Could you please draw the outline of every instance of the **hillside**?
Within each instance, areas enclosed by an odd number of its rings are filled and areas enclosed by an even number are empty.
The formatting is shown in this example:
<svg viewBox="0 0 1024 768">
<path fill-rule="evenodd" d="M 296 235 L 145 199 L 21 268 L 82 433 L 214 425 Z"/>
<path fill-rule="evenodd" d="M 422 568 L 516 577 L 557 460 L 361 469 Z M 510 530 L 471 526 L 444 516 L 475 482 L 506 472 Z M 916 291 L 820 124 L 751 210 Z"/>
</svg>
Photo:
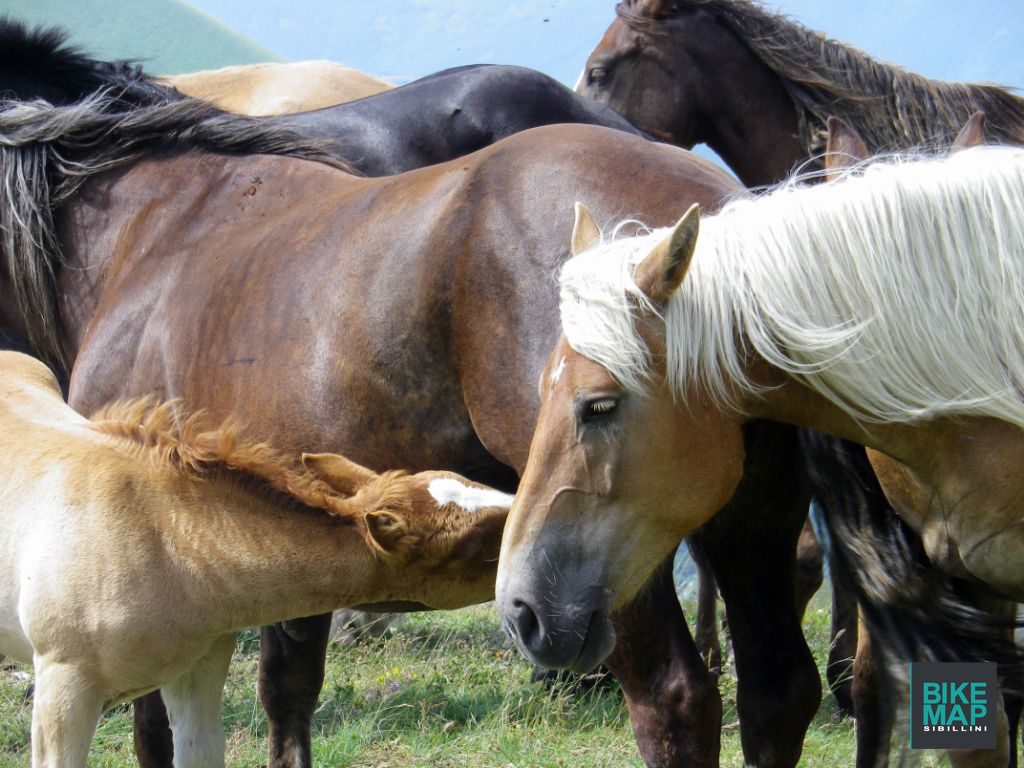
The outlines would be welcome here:
<svg viewBox="0 0 1024 768">
<path fill-rule="evenodd" d="M 107 0 L 0 0 L 0 13 L 35 24 L 59 25 L 70 32 L 75 43 L 91 55 L 101 59 L 139 59 L 148 71 L 157 74 L 176 74 L 231 65 L 283 60 L 279 55 L 236 32 L 221 22 L 181 0 L 134 0 L 130 3 Z"/>
</svg>

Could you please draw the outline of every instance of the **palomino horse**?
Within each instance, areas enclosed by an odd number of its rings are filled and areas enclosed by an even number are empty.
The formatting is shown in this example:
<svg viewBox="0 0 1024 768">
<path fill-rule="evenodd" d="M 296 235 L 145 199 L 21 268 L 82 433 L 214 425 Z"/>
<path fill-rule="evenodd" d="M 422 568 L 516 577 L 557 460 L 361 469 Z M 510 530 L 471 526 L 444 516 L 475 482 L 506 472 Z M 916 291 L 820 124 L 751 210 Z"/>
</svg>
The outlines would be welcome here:
<svg viewBox="0 0 1024 768">
<path fill-rule="evenodd" d="M 490 599 L 501 532 L 512 497 L 444 472 L 378 474 L 334 454 L 307 454 L 291 460 L 266 445 L 245 440 L 232 423 L 210 429 L 198 415 L 178 424 L 173 403 L 138 401 L 110 406 L 88 421 L 66 405 L 56 379 L 42 362 L 20 353 L 0 352 L 0 455 L 2 459 L 0 549 L 4 588 L 0 592 L 0 652 L 35 666 L 32 736 L 33 767 L 83 768 L 100 713 L 143 692 L 161 687 L 173 727 L 176 766 L 223 766 L 225 745 L 219 702 L 238 630 L 364 602 L 407 600 L 438 608 L 454 608 Z"/>
<path fill-rule="evenodd" d="M 1018 305 L 1024 290 L 1024 244 L 1018 223 L 1024 214 L 1024 150 L 983 147 L 942 158 L 883 161 L 825 186 L 784 188 L 756 200 L 737 201 L 706 221 L 699 239 L 695 207 L 671 230 L 602 244 L 587 236 L 575 239 L 587 255 L 567 262 L 560 279 L 563 334 L 541 379 L 542 408 L 520 490 L 506 526 L 497 586 L 498 608 L 521 649 L 536 662 L 585 668 L 603 658 L 614 640 L 607 614 L 633 594 L 667 550 L 664 541 L 699 527 L 735 489 L 743 467 L 742 424 L 755 417 L 811 428 L 865 445 L 889 502 L 921 539 L 928 558 L 953 574 L 969 577 L 1012 599 L 1022 600 L 1020 519 L 1024 502 L 1016 477 L 1024 461 L 1024 334 Z M 986 757 L 991 765 L 1006 764 L 1005 717 L 1000 718 L 1001 748 Z M 663 503 L 684 488 L 685 512 L 668 513 Z M 577 232 L 596 231 L 585 211 L 578 217 Z"/>
<path fill-rule="evenodd" d="M 458 161 L 382 179 L 364 179 L 303 159 L 227 153 L 302 149 L 271 125 L 223 114 L 193 100 L 108 115 L 101 95 L 69 108 L 15 105 L 0 117 L 0 158 L 11 196 L 0 209 L 14 242 L 6 245 L 0 294 L 24 296 L 25 312 L 9 299 L 0 304 L 1 320 L 33 339 L 42 351 L 74 361 L 70 403 L 86 413 L 113 398 L 153 393 L 222 415 L 244 411 L 254 434 L 287 450 L 343 450 L 367 466 L 446 467 L 479 480 L 511 487 L 525 462 L 537 408 L 535 382 L 557 333 L 557 298 L 551 278 L 567 255 L 569 216 L 553 227 L 550 215 L 588 188 L 601 188 L 595 207 L 605 221 L 635 215 L 667 223 L 680 195 L 713 209 L 740 189 L 722 171 L 680 150 L 592 126 L 555 126 L 524 132 Z M 631 608 L 613 668 L 627 695 L 641 751 L 652 766 L 716 763 L 721 699 L 687 632 L 668 571 L 661 571 L 649 593 Z M 329 616 L 263 631 L 261 697 L 270 718 L 269 741 L 272 765 L 310 764 L 309 724 L 322 675 Z M 791 615 L 777 621 L 772 613 L 751 618 L 750 635 L 770 635 L 779 645 L 760 649 L 813 683 L 818 675 Z M 747 503 L 799 518 L 807 496 L 773 483 L 746 490 Z M 812 717 L 819 698 L 778 686 L 785 723 Z M 774 457 L 795 449 L 790 433 L 761 430 L 749 451 Z M 761 563 L 765 537 L 733 535 Z M 738 578 L 737 587 L 763 579 L 755 568 Z M 156 762 L 168 761 L 169 745 L 159 741 Z M 52 161 L 46 175 L 32 172 L 44 159 Z M 794 589 L 783 575 L 779 589 Z M 741 506 L 733 517 L 751 517 Z"/>
<path fill-rule="evenodd" d="M 851 127 L 874 153 L 924 146 L 946 147 L 972 114 L 982 110 L 989 118 L 989 139 L 997 143 L 1024 144 L 1024 100 L 1000 87 L 939 82 L 883 63 L 856 49 L 826 37 L 748 0 L 627 0 L 616 7 L 617 16 L 591 54 L 576 90 L 617 110 L 649 134 L 688 148 L 703 141 L 717 151 L 748 187 L 777 183 L 800 166 L 817 166 L 825 148 L 827 118 L 835 114 Z M 840 588 L 833 593 L 833 644 L 827 671 L 831 686 L 843 708 L 850 704 L 844 683 L 857 623 L 836 622 L 844 613 L 855 617 L 849 598 Z M 828 485 L 814 487 L 815 496 L 831 496 L 835 483 L 863 486 L 873 478 L 832 476 Z M 840 466 L 849 448 L 832 444 L 836 461 L 823 454 L 805 458 Z M 813 440 L 819 452 L 829 452 L 830 443 Z M 820 471 L 811 467 L 811 475 L 821 477 Z"/>
<path fill-rule="evenodd" d="M 164 76 L 158 80 L 187 96 L 210 102 L 227 111 L 237 114 L 256 116 L 280 115 L 308 111 L 357 100 L 391 89 L 393 85 L 370 75 L 330 61 L 304 61 L 284 63 L 265 63 L 221 68 L 188 74 Z"/>
<path fill-rule="evenodd" d="M 61 327 L 48 337 L 39 333 L 41 349 L 77 351 L 100 295 L 95 346 L 82 346 L 80 360 L 91 361 L 91 370 L 82 365 L 73 401 L 92 408 L 104 402 L 100 395 L 127 396 L 159 389 L 166 393 L 193 393 L 195 403 L 228 412 L 247 407 L 241 396 L 270 404 L 258 426 L 278 442 L 292 440 L 296 449 L 364 451 L 376 444 L 376 456 L 366 456 L 375 466 L 446 466 L 510 489 L 516 483 L 509 467 L 522 469 L 537 405 L 533 382 L 557 329 L 557 303 L 550 276 L 565 257 L 564 231 L 538 230 L 525 213 L 543 201 L 553 209 L 603 178 L 608 219 L 636 213 L 654 221 L 669 221 L 678 190 L 688 191 L 713 205 L 739 189 L 720 173 L 664 148 L 584 129 L 573 139 L 571 128 L 532 133 L 473 160 L 378 183 L 345 178 L 348 193 L 335 203 L 353 218 L 352 233 L 338 241 L 351 247 L 346 260 L 332 258 L 327 231 L 307 241 L 305 216 L 328 223 L 335 214 L 329 199 L 284 216 L 279 199 L 262 227 L 293 221 L 293 230 L 277 231 L 235 254 L 230 229 L 265 209 L 263 160 L 223 160 L 239 176 L 234 183 L 204 177 L 213 159 L 198 159 L 192 192 L 203 196 L 218 188 L 221 205 L 246 207 L 223 225 L 229 229 L 217 252 L 198 235 L 160 264 L 156 255 L 179 235 L 173 221 L 180 214 L 191 226 L 221 226 L 221 219 L 189 218 L 174 186 L 121 185 L 124 217 L 108 221 L 101 193 L 113 181 L 85 183 L 83 206 L 58 206 L 58 225 L 85 260 L 105 263 L 116 246 L 131 252 L 138 245 L 133 224 L 150 226 L 150 198 L 172 201 L 158 232 L 165 233 L 159 250 L 142 267 L 155 277 L 138 296 L 172 315 L 161 333 L 137 307 L 127 271 L 65 270 L 39 250 L 8 267 L 8 274 L 36 275 L 20 285 L 35 286 L 24 318 L 12 302 L 0 303 L 0 323 L 43 329 L 45 317 L 59 317 Z M 761 473 L 751 472 L 742 492 L 705 535 L 708 548 L 730 570 L 721 587 L 733 622 L 745 749 L 753 763 L 790 765 L 797 761 L 804 730 L 821 698 L 816 669 L 797 626 L 793 605 L 792 555 L 808 493 L 800 475 L 787 469 L 797 450 L 792 433 L 783 428 L 751 428 L 751 455 L 772 457 Z M 720 701 L 713 680 L 697 655 L 678 606 L 667 568 L 635 606 L 621 616 L 620 644 L 613 665 L 625 688 L 641 752 L 652 766 L 716 762 Z M 255 344 L 246 322 L 220 323 L 218 312 L 230 313 L 231 301 L 215 296 L 190 314 L 200 328 L 174 312 L 174 300 L 160 298 L 181 290 L 189 300 L 212 289 L 198 274 L 199 295 L 176 266 L 199 253 L 238 274 L 262 264 L 254 285 L 272 286 L 280 306 L 276 339 L 312 297 L 317 306 L 343 302 L 324 327 L 335 327 L 336 316 L 355 319 L 343 327 L 364 329 L 365 339 L 354 348 L 325 336 L 324 347 L 312 348 L 312 336 L 299 334 L 285 347 L 266 340 L 260 360 L 240 349 Z M 308 759 L 309 723 L 322 676 L 326 618 L 265 630 L 260 662 L 274 764 Z M 160 148 L 204 148 L 218 152 L 297 151 L 272 121 L 256 123 L 212 113 L 192 122 L 185 116 L 196 105 L 139 113 L 127 121 L 128 135 L 67 137 L 79 149 L 83 140 L 103 152 L 123 138 L 134 147 L 118 163 Z M 396 200 L 399 185 L 407 182 L 427 222 L 421 233 L 405 228 L 391 234 L 403 262 L 382 260 L 355 207 L 365 196 L 387 188 Z M 453 287 L 426 281 L 414 316 L 404 295 L 373 274 L 371 264 L 398 275 L 409 264 L 430 275 L 458 273 L 461 281 L 457 319 L 443 322 Z M 455 242 L 485 244 L 479 254 L 452 250 L 444 229 L 449 207 L 431 207 L 425 214 L 426 180 L 458 167 L 466 185 L 455 188 L 467 200 L 453 221 Z M 376 297 L 371 305 L 306 289 L 293 264 L 312 264 L 315 256 L 341 270 L 339 281 L 352 280 L 356 293 Z M 165 716 L 136 706 L 137 746 L 147 766 L 171 762 Z M 281 356 L 295 346 L 294 353 L 339 366 L 342 374 L 289 396 L 302 383 Z M 24 114 L 23 132 L 6 158 L 53 152 L 67 143 Z M 510 217 L 507 227 L 537 240 L 530 262 L 507 250 L 497 231 L 478 231 L 484 210 Z M 323 191 L 310 180 L 307 166 L 278 165 L 275 175 L 297 167 L 294 194 L 318 201 Z M 46 268 L 58 271 L 63 305 L 48 304 Z M 472 318 L 466 303 L 476 295 L 499 298 L 501 311 L 485 302 L 484 315 Z M 332 418 L 325 427 L 309 393 L 333 399 Z M 243 303 L 264 327 L 268 305 L 250 294 Z M 219 346 L 212 358 L 196 358 L 190 350 L 203 349 L 207 332 Z M 16 195 L 11 209 L 32 216 L 47 206 L 16 207 L 36 198 Z M 424 361 L 420 383 L 408 376 L 407 360 Z M 772 526 L 747 510 L 771 508 L 776 513 Z M 262 258 L 265 242 L 279 242 L 272 261 Z M 66 200 L 71 179 L 54 189 L 56 200 Z M 382 436 L 375 424 L 404 425 Z M 133 377 L 120 374 L 139 355 Z M 530 201 L 513 194 L 516 189 L 531 188 Z M 170 134 L 149 130 L 165 120 Z M 643 186 L 622 186 L 635 174 Z M 231 348 L 239 355 L 216 362 Z M 116 82 L 113 96 L 130 86 Z M 514 280 L 514 296 L 502 281 Z M 237 183 L 238 198 L 225 185 Z"/>
</svg>

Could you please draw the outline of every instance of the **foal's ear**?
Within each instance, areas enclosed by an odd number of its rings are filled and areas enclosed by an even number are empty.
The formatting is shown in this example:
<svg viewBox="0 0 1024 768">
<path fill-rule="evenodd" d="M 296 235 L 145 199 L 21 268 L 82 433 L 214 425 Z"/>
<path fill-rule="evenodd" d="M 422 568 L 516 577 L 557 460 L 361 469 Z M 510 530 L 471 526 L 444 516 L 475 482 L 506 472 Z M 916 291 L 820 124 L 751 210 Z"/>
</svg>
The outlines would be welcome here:
<svg viewBox="0 0 1024 768">
<path fill-rule="evenodd" d="M 574 257 L 582 252 L 600 244 L 601 236 L 599 228 L 589 208 L 578 200 L 575 204 L 575 219 L 571 242 L 571 253 Z"/>
<path fill-rule="evenodd" d="M 826 172 L 826 178 L 830 180 L 834 179 L 838 172 L 851 167 L 870 156 L 870 152 L 862 139 L 853 129 L 840 119 L 831 115 L 827 120 L 828 136 L 824 163 Z"/>
<path fill-rule="evenodd" d="M 367 533 L 371 546 L 383 554 L 393 557 L 400 556 L 404 554 L 419 542 L 419 537 L 409 531 L 406 521 L 396 513 L 384 510 L 372 510 L 365 514 Z"/>
<path fill-rule="evenodd" d="M 983 111 L 976 111 L 968 120 L 958 134 L 951 145 L 950 152 L 954 153 L 961 150 L 984 144 L 986 140 L 986 117 Z"/>
<path fill-rule="evenodd" d="M 377 477 L 376 473 L 340 455 L 328 453 L 316 454 L 303 453 L 302 458 L 302 463 L 306 470 L 342 495 L 353 495 L 363 486 Z"/>
<path fill-rule="evenodd" d="M 692 258 L 697 240 L 699 229 L 699 206 L 694 203 L 677 223 L 670 234 L 651 251 L 637 267 L 634 273 L 634 280 L 637 286 L 655 305 L 664 306 L 681 284 Z"/>
</svg>

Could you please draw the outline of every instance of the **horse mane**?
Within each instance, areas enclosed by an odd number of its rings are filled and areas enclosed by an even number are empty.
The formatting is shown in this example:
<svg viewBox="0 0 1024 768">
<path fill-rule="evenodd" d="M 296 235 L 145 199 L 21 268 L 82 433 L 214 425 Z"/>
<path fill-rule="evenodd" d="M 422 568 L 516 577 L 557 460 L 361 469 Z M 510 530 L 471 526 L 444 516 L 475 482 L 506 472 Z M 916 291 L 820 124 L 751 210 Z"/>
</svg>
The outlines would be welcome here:
<svg viewBox="0 0 1024 768">
<path fill-rule="evenodd" d="M 38 26 L 33 28 L 10 16 L 0 16 L 0 99 L 10 101 L 25 101 L 42 98 L 54 104 L 74 103 L 99 90 L 108 89 L 115 93 L 123 106 L 165 102 L 183 98 L 176 90 L 149 77 L 137 62 L 126 60 L 110 62 L 94 60 L 69 43 L 69 35 L 59 27 Z"/>
<path fill-rule="evenodd" d="M 687 10 L 703 10 L 713 15 L 742 40 L 759 59 L 780 78 L 797 111 L 801 139 L 811 157 L 823 153 L 827 140 L 826 121 L 830 114 L 839 117 L 856 131 L 873 153 L 897 151 L 913 146 L 937 149 L 948 146 L 969 117 L 976 111 L 985 112 L 989 137 L 995 143 L 1024 145 L 1024 101 L 1005 88 L 983 84 L 962 84 L 933 80 L 891 64 L 884 63 L 855 48 L 811 30 L 785 16 L 771 12 L 751 0 L 674 0 L 663 11 L 651 13 L 648 0 L 625 0 L 616 6 L 617 15 L 627 24 L 648 33 L 666 35 L 665 25 L 658 23 Z"/>
<path fill-rule="evenodd" d="M 277 501 L 289 501 L 310 508 L 323 511 L 356 524 L 361 520 L 363 503 L 353 506 L 348 497 L 343 497 L 309 472 L 292 458 L 283 454 L 266 442 L 258 442 L 246 437 L 238 421 L 232 418 L 215 425 L 202 410 L 181 419 L 179 399 L 159 403 L 153 396 L 138 399 L 117 401 L 100 409 L 91 418 L 93 430 L 117 438 L 138 449 L 137 455 L 155 467 L 170 469 L 185 477 L 206 479 L 220 472 L 244 483 L 256 492 L 277 494 Z M 402 494 L 399 480 L 406 473 L 396 471 L 383 474 L 373 490 L 373 503 L 390 502 Z"/>
<path fill-rule="evenodd" d="M 54 211 L 92 177 L 155 155 L 197 151 L 226 154 L 274 154 L 318 161 L 352 173 L 350 166 L 330 156 L 321 140 L 305 140 L 281 124 L 222 112 L 211 104 L 184 97 L 168 102 L 124 107 L 118 92 L 107 88 L 68 106 L 55 106 L 43 101 L 7 104 L 0 112 L 0 265 L 6 268 L 32 346 L 56 367 L 66 367 L 66 352 L 62 343 L 57 297 L 57 276 L 64 261 L 55 228 Z"/>
<path fill-rule="evenodd" d="M 896 156 L 850 171 L 828 186 L 788 183 L 759 198 L 735 200 L 704 221 L 687 275 L 665 310 L 668 385 L 679 395 L 703 390 L 722 407 L 739 409 L 742 394 L 762 391 L 747 374 L 751 353 L 789 374 L 859 419 L 869 422 L 908 422 L 954 415 L 990 416 L 1024 428 L 1024 326 L 1019 322 L 1024 285 L 1024 240 L 1019 231 L 1024 208 L 1024 149 L 981 146 L 940 159 L 911 155 Z M 660 230 L 644 236 L 613 241 L 566 263 L 561 274 L 561 318 L 568 342 L 577 352 L 605 366 L 625 387 L 642 389 L 651 356 L 635 327 L 636 313 L 655 310 L 633 282 L 633 269 L 668 232 Z"/>
</svg>

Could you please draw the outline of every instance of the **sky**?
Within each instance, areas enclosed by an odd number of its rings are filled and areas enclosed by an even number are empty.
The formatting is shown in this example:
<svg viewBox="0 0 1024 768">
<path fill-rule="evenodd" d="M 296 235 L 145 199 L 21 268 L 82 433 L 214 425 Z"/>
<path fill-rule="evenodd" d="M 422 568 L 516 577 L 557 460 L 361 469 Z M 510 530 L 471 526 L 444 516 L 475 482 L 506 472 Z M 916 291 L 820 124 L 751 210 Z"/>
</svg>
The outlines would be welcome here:
<svg viewBox="0 0 1024 768">
<path fill-rule="evenodd" d="M 575 82 L 589 53 L 614 17 L 614 0 L 391 0 L 369 3 L 342 0 L 190 0 L 192 4 L 290 60 L 329 58 L 400 84 L 448 67 L 476 63 L 520 64 L 542 71 L 570 85 Z M 1024 86 L 1024 56 L 1020 56 L 1020 42 L 1024 37 L 1024 2 L 1017 0 L 863 0 L 853 3 L 830 0 L 780 0 L 766 3 L 810 27 L 857 46 L 878 57 L 934 78 Z"/>
</svg>

